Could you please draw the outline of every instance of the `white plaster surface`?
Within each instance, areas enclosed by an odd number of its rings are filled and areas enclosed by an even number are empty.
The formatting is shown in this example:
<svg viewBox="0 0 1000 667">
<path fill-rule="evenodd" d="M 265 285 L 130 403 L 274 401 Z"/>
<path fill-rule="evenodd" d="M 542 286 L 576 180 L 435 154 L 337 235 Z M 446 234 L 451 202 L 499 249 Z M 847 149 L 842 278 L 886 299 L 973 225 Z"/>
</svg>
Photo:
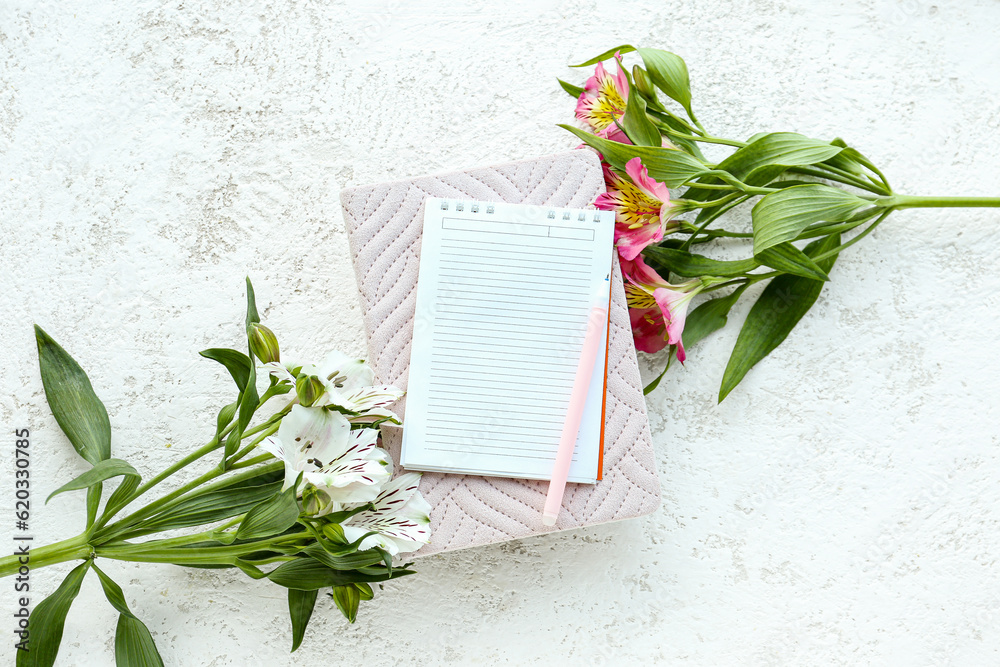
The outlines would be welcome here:
<svg viewBox="0 0 1000 667">
<path fill-rule="evenodd" d="M 41 505 L 50 490 L 84 470 L 46 408 L 30 324 L 40 323 L 80 360 L 112 414 L 114 451 L 148 476 L 209 438 L 216 409 L 232 399 L 221 368 L 196 356 L 201 348 L 239 343 L 244 274 L 254 278 L 262 314 L 294 358 L 317 356 L 334 347 L 362 354 L 364 341 L 337 194 L 341 186 L 546 154 L 575 144 L 555 123 L 570 120 L 574 105 L 554 79 L 583 80 L 566 66 L 623 41 L 670 48 L 688 59 L 700 119 L 720 136 L 746 137 L 761 130 L 791 130 L 818 137 L 842 136 L 880 164 L 899 191 L 911 194 L 1000 195 L 1000 6 L 995 0 L 679 0 L 669 3 L 567 1 L 322 3 L 285 1 L 0 2 L 0 392 L 0 536 L 12 536 L 12 429 L 33 429 L 34 524 L 39 541 L 69 537 L 82 529 L 82 497 L 68 494 Z M 300 652 L 291 656 L 284 590 L 233 573 L 108 563 L 133 609 L 148 624 L 168 666 L 388 664 L 994 665 L 1000 663 L 1000 463 L 999 448 L 1000 215 L 986 210 L 900 212 L 842 258 L 816 307 L 786 342 L 720 407 L 713 400 L 747 303 L 724 332 L 695 348 L 648 401 L 664 496 L 661 510 L 644 519 L 425 559 L 418 576 L 390 584 L 349 626 L 324 595 Z M 113 665 L 114 613 L 91 576 L 69 615 L 59 665 Z M 0 581 L 4 656 L 12 657 L 14 592 Z M 52 591 L 68 564 L 34 572 L 35 601 Z M 646 376 L 661 361 L 643 359 Z"/>
</svg>

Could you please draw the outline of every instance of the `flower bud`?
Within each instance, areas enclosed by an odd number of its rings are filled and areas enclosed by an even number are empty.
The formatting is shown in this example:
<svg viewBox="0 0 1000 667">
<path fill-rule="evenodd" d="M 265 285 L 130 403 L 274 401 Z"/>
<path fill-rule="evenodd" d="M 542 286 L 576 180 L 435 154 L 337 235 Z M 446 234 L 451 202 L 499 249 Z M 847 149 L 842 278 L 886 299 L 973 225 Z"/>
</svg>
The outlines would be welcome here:
<svg viewBox="0 0 1000 667">
<path fill-rule="evenodd" d="M 302 507 L 305 514 L 314 516 L 327 513 L 332 504 L 332 499 L 326 492 L 309 484 L 302 494 Z"/>
<path fill-rule="evenodd" d="M 278 342 L 276 337 L 272 330 L 265 326 L 258 323 L 252 323 L 248 331 L 249 347 L 253 354 L 263 363 L 280 362 L 280 355 Z"/>
<path fill-rule="evenodd" d="M 346 538 L 343 528 L 340 524 L 332 523 L 328 523 L 322 526 L 322 532 L 326 537 L 339 544 L 348 544 L 349 542 Z"/>
<path fill-rule="evenodd" d="M 632 72 L 633 80 L 637 90 L 647 101 L 658 104 L 656 92 L 647 72 L 637 65 L 635 65 Z"/>
<path fill-rule="evenodd" d="M 305 407 L 310 407 L 324 394 L 326 387 L 317 376 L 303 374 L 298 376 L 296 383 L 296 391 L 300 404 Z"/>
</svg>

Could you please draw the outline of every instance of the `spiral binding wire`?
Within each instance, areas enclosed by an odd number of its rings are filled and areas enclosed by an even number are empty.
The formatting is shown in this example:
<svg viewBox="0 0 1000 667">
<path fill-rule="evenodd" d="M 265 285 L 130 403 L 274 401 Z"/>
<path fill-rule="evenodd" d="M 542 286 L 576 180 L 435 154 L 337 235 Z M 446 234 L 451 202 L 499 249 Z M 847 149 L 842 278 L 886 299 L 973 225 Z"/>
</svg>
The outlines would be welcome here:
<svg viewBox="0 0 1000 667">
<path fill-rule="evenodd" d="M 465 207 L 465 202 L 455 201 L 454 203 L 456 212 L 463 212 Z M 480 209 L 480 204 L 474 203 L 470 205 L 470 213 L 479 213 Z M 495 213 L 495 206 L 491 204 L 487 204 L 485 213 L 491 215 Z M 561 216 L 563 221 L 569 221 L 571 218 L 571 211 L 563 211 Z M 551 209 L 547 211 L 547 219 L 555 219 L 557 210 Z M 441 201 L 440 208 L 444 211 L 448 211 L 450 207 L 449 201 Z M 586 222 L 586 212 L 581 211 L 576 219 L 580 222 Z M 600 211 L 595 210 L 593 220 L 595 223 L 600 222 Z"/>
</svg>

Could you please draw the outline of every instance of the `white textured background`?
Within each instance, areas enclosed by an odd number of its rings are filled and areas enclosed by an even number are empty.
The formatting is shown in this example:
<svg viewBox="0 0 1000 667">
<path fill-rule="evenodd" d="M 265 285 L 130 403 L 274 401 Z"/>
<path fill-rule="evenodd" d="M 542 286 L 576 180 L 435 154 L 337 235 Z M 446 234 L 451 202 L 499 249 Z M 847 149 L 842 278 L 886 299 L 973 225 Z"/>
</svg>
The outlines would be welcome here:
<svg viewBox="0 0 1000 667">
<path fill-rule="evenodd" d="M 540 155 L 576 144 L 553 124 L 570 119 L 574 103 L 556 87 L 556 76 L 580 82 L 586 74 L 566 67 L 623 41 L 670 48 L 687 58 L 700 119 L 718 135 L 744 137 L 766 129 L 845 138 L 882 166 L 899 191 L 911 194 L 1000 195 L 1000 2 L 988 0 L 573 2 L 559 0 L 333 3 L 285 1 L 66 3 L 0 1 L 0 420 L 2 452 L 0 536 L 12 534 L 12 428 L 33 429 L 34 527 L 40 539 L 68 538 L 83 527 L 82 494 L 63 496 L 42 508 L 46 493 L 83 469 L 48 412 L 38 376 L 31 323 L 43 325 L 83 363 L 112 416 L 115 452 L 148 475 L 209 438 L 216 407 L 230 400 L 227 377 L 196 351 L 239 342 L 244 274 L 253 275 L 265 321 L 278 332 L 286 355 L 304 359 L 335 346 L 361 354 L 364 343 L 337 195 L 341 186 Z M 803 664 L 990 665 L 1000 662 L 1000 461 L 998 457 L 1000 214 L 986 211 L 903 211 L 840 260 L 832 282 L 801 326 L 721 407 L 713 399 L 746 304 L 726 331 L 699 346 L 648 401 L 665 502 L 646 519 L 426 559 L 418 576 L 392 584 L 349 626 L 324 596 L 302 649 L 290 658 L 284 590 L 234 574 L 109 563 L 135 612 L 148 624 L 168 665 L 489 663 L 767 665 Z M 90 576 L 70 615 L 59 665 L 111 665 L 115 615 Z M 52 590 L 68 565 L 34 572 L 35 601 Z M 8 579 L 0 593 L 8 625 L 15 599 Z M 0 653 L 11 656 L 13 636 L 6 631 Z"/>
</svg>

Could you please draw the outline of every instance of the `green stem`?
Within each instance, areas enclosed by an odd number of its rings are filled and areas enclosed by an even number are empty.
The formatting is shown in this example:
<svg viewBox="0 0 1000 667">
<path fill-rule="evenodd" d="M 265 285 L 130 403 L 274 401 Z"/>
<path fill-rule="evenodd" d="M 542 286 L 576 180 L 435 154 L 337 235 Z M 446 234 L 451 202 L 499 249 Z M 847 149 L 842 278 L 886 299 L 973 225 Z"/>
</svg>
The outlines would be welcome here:
<svg viewBox="0 0 1000 667">
<path fill-rule="evenodd" d="M 237 470 L 251 467 L 274 458 L 272 454 L 266 453 L 232 466 L 231 465 L 230 470 Z M 254 471 L 254 474 L 259 474 L 259 471 Z"/>
<path fill-rule="evenodd" d="M 124 530 L 142 520 L 162 510 L 167 504 L 200 485 L 229 471 L 216 467 L 192 481 L 156 500 L 142 508 L 99 531 L 93 531 L 93 534 L 97 534 L 106 539 L 116 537 L 122 534 Z M 273 427 L 273 415 L 269 420 L 245 433 L 243 439 Z M 207 445 L 199 450 L 204 456 Z M 218 448 L 222 443 L 216 443 L 213 448 Z"/>
<path fill-rule="evenodd" d="M 705 134 L 704 131 L 693 126 L 682 118 L 665 108 L 661 107 L 660 109 L 647 108 L 647 113 L 657 119 L 662 121 L 666 117 L 672 119 L 680 124 L 689 131 L 695 134 Z"/>
<path fill-rule="evenodd" d="M 870 225 L 862 232 L 850 240 L 831 250 L 820 254 L 811 259 L 816 262 L 838 254 L 847 248 L 861 240 L 875 229 L 892 211 L 892 209 L 885 211 Z"/>
<path fill-rule="evenodd" d="M 720 144 L 740 148 L 746 146 L 746 143 L 744 142 L 706 135 L 702 136 L 698 136 L 679 132 L 667 126 L 661 126 L 662 130 L 671 136 L 691 141 L 706 143 Z"/>
<path fill-rule="evenodd" d="M 715 200 L 701 202 L 693 200 L 686 200 L 684 199 L 674 200 L 678 203 L 691 210 L 709 208 L 726 204 L 741 196 L 740 192 L 734 192 L 730 194 Z"/>
<path fill-rule="evenodd" d="M 274 424 L 262 433 L 250 443 L 234 454 L 229 460 L 226 466 L 231 469 L 235 463 L 241 459 L 254 449 L 262 440 L 274 434 L 279 429 L 279 424 Z"/>
<path fill-rule="evenodd" d="M 888 208 L 902 209 L 907 208 L 940 208 L 963 207 L 979 208 L 1000 207 L 1000 198 L 994 197 L 951 197 L 893 195 L 876 201 L 877 205 Z"/>
<path fill-rule="evenodd" d="M 746 194 L 755 195 L 766 195 L 778 190 L 780 188 L 762 187 L 751 186 L 743 182 L 725 170 L 712 170 L 703 175 L 706 176 L 714 176 L 737 188 Z M 704 187 L 703 184 L 694 184 L 690 187 L 699 188 Z"/>
<path fill-rule="evenodd" d="M 262 467 L 233 474 L 225 479 L 199 488 L 181 497 L 175 498 L 158 509 L 158 513 L 166 512 L 179 504 L 212 492 L 229 487 L 265 473 L 277 471 L 283 469 L 284 464 L 281 460 Z M 117 524 L 108 528 L 116 528 L 115 539 L 132 539 L 160 531 L 159 529 L 149 530 L 143 528 L 142 522 L 146 517 L 141 517 L 128 525 L 116 529 Z M 264 457 L 258 457 L 228 470 L 229 474 L 252 463 L 253 465 L 271 457 L 270 453 Z M 221 526 L 214 530 L 222 530 Z"/>
<path fill-rule="evenodd" d="M 700 243 L 707 242 L 717 237 L 728 238 L 753 238 L 753 233 L 745 233 L 733 232 L 721 229 L 711 229 L 700 232 L 702 236 L 707 238 L 697 240 Z"/>
<path fill-rule="evenodd" d="M 826 180 L 830 180 L 852 186 L 879 195 L 887 195 L 891 193 L 884 188 L 872 183 L 867 182 L 848 175 L 847 176 L 827 171 L 825 167 L 822 169 L 817 169 L 810 167 L 800 166 L 788 168 L 787 172 L 796 173 Z"/>
<path fill-rule="evenodd" d="M 310 535 L 305 531 L 237 545 L 233 545 L 193 549 L 182 547 L 164 547 L 160 545 L 161 541 L 157 540 L 146 543 L 96 547 L 95 552 L 96 556 L 122 561 L 168 563 L 184 565 L 232 564 L 235 558 L 287 542 L 306 538 Z"/>
<path fill-rule="evenodd" d="M 132 495 L 129 502 L 134 500 L 139 497 L 165 479 L 182 468 L 197 460 L 221 446 L 225 436 L 235 427 L 236 422 L 234 421 L 222 431 L 219 437 L 213 439 L 201 447 L 168 467 L 139 487 Z"/>
<path fill-rule="evenodd" d="M 82 534 L 75 537 L 41 547 L 30 549 L 27 566 L 32 570 L 46 566 L 76 559 L 85 559 L 93 555 L 93 548 L 88 544 L 86 534 Z M 17 573 L 22 564 L 17 554 L 0 558 L 0 578 Z"/>
<path fill-rule="evenodd" d="M 681 250 L 688 251 L 698 235 L 702 233 L 713 221 L 729 210 L 750 198 L 750 195 L 745 195 L 737 199 L 724 205 L 720 206 L 709 214 L 703 222 L 691 234 L 681 247 Z"/>
</svg>

